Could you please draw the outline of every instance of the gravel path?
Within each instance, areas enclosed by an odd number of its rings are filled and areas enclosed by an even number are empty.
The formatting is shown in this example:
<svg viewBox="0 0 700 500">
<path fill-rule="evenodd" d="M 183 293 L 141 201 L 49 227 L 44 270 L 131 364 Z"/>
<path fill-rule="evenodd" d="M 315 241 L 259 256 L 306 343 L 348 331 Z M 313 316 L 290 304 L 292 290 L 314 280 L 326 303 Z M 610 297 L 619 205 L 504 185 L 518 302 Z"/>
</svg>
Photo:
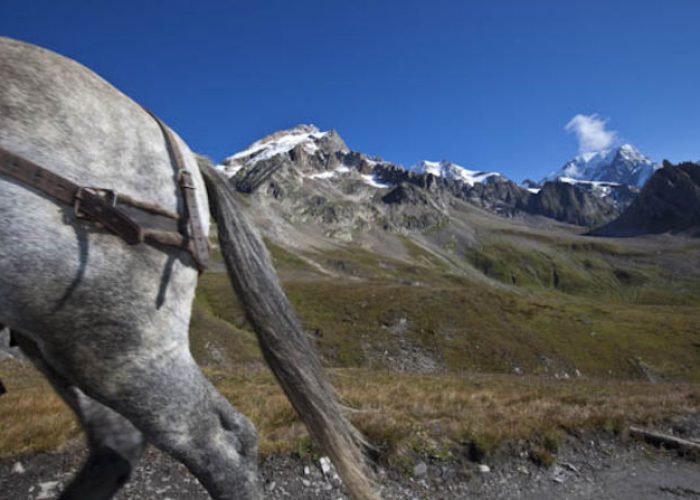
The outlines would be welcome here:
<svg viewBox="0 0 700 500">
<path fill-rule="evenodd" d="M 557 463 L 549 468 L 537 467 L 525 457 L 512 458 L 493 464 L 422 462 L 416 468 L 417 477 L 402 477 L 394 472 L 380 471 L 383 499 L 460 499 L 464 498 L 557 500 L 564 499 L 609 499 L 634 500 L 700 499 L 700 463 L 685 460 L 669 453 L 657 451 L 635 442 L 623 443 L 606 440 L 568 443 L 558 455 Z M 78 468 L 86 452 L 80 445 L 75 444 L 59 451 L 0 460 L 0 499 L 14 500 L 25 499 L 39 500 L 55 498 L 57 493 Z M 347 498 L 342 492 L 332 469 L 325 474 L 319 461 L 304 463 L 292 456 L 275 456 L 265 460 L 261 466 L 266 496 L 271 499 L 315 499 L 334 500 Z M 210 498 L 184 467 L 155 450 L 149 449 L 141 464 L 118 498 L 142 500 L 160 499 L 180 500 Z"/>
</svg>

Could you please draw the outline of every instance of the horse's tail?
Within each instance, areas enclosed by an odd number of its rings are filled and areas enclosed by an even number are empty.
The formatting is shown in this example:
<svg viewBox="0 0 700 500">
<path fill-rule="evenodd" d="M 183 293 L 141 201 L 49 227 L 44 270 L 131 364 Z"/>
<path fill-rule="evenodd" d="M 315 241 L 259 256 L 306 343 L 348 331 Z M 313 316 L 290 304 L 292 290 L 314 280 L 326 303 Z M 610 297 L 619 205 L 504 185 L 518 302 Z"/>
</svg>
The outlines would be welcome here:
<svg viewBox="0 0 700 500">
<path fill-rule="evenodd" d="M 247 316 L 255 331 L 265 359 L 311 435 L 332 460 L 347 489 L 358 499 L 376 499 L 370 470 L 363 452 L 364 440 L 346 417 L 326 376 L 314 347 L 309 342 L 298 318 L 282 289 L 272 266 L 269 254 L 261 239 L 246 218 L 228 183 L 205 159 L 200 165 L 208 190 L 213 213 L 217 221 L 220 248 L 234 289 L 242 302 Z"/>
</svg>

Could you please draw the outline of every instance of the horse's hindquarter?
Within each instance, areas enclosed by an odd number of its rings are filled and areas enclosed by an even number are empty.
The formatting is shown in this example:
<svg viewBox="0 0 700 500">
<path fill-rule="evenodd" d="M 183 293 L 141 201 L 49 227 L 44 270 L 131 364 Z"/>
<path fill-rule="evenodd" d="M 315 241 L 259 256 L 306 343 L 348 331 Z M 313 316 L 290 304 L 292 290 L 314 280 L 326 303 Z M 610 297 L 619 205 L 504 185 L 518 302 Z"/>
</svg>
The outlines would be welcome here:
<svg viewBox="0 0 700 500">
<path fill-rule="evenodd" d="M 107 348 L 115 343 L 128 350 L 136 335 L 141 343 L 157 342 L 166 347 L 168 338 L 177 343 L 184 343 L 197 274 L 185 252 L 171 248 L 158 249 L 147 245 L 132 247 L 96 226 L 93 222 L 77 220 L 72 209 L 29 187 L 0 175 L 0 321 L 30 334 L 45 345 L 81 339 L 81 343 Z M 45 50 L 8 39 L 0 39 L 0 145 L 83 186 L 106 188 L 183 214 L 182 200 L 162 134 L 154 120 L 131 100 L 81 65 Z M 206 194 L 193 155 L 181 141 L 183 153 L 195 179 L 203 221 L 208 221 Z"/>
</svg>

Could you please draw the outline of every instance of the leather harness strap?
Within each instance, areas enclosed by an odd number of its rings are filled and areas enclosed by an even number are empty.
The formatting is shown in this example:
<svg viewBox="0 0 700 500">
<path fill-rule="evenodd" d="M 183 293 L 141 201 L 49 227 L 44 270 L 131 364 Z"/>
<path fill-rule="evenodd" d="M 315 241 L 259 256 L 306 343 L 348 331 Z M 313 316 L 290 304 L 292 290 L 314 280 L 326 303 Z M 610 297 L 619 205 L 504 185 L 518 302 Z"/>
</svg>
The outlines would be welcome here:
<svg viewBox="0 0 700 500">
<path fill-rule="evenodd" d="M 143 242 L 143 236 L 142 229 L 129 217 L 116 207 L 114 202 L 110 203 L 94 189 L 80 186 L 65 178 L 54 173 L 49 170 L 0 147 L 0 172 L 37 189 L 65 203 L 75 206 L 76 213 L 99 221 L 105 228 L 121 237 L 128 244 L 133 245 Z"/>
<path fill-rule="evenodd" d="M 151 114 L 161 128 L 178 176 L 178 182 L 185 202 L 186 214 L 182 217 L 154 204 L 142 202 L 125 195 L 119 195 L 111 190 L 81 186 L 33 162 L 0 147 L 0 172 L 40 191 L 66 204 L 73 206 L 77 217 L 94 220 L 131 245 L 148 242 L 181 248 L 190 253 L 199 271 L 204 272 L 209 256 L 208 242 L 199 213 L 190 171 L 186 170 L 183 157 L 172 133 L 155 115 Z"/>
<path fill-rule="evenodd" d="M 199 209 L 195 193 L 195 186 L 193 182 L 191 173 L 187 169 L 182 153 L 172 132 L 156 115 L 146 108 L 144 108 L 153 118 L 158 124 L 165 138 L 172 161 L 176 170 L 178 182 L 184 197 L 186 212 L 186 219 L 180 219 L 184 226 L 179 229 L 185 235 L 187 230 L 186 224 L 189 220 L 189 234 L 192 239 L 193 245 L 193 257 L 199 266 L 206 267 L 209 257 L 208 236 L 204 233 L 203 224 L 199 214 Z"/>
</svg>

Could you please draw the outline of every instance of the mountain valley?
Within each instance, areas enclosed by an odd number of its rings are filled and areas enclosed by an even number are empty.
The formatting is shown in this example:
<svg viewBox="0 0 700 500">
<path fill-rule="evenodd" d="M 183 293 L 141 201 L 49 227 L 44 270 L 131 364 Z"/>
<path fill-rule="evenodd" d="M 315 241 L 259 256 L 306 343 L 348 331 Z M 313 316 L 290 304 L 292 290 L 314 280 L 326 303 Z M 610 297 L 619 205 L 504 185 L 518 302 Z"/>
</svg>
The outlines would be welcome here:
<svg viewBox="0 0 700 500">
<path fill-rule="evenodd" d="M 631 197 L 620 205 L 629 206 L 638 196 L 639 188 L 605 180 L 548 181 L 540 188 L 524 188 L 496 173 L 469 171 L 448 162 L 423 162 L 407 169 L 349 149 L 336 132 L 321 132 L 312 126 L 301 126 L 266 137 L 221 164 L 266 239 L 287 290 L 309 331 L 314 335 L 328 363 L 334 366 L 366 366 L 418 372 L 475 371 L 546 374 L 564 377 L 602 376 L 618 378 L 654 377 L 699 380 L 698 355 L 700 317 L 694 305 L 700 293 L 700 240 L 683 236 L 658 235 L 635 238 L 602 238 L 585 235 L 591 227 L 614 220 L 623 210 L 604 200 L 615 192 L 608 184 L 627 189 Z M 233 298 L 227 298 L 226 280 L 214 274 L 203 276 L 200 299 L 213 314 L 240 328 L 246 323 Z M 605 194 L 579 188 L 581 182 Z"/>
</svg>

